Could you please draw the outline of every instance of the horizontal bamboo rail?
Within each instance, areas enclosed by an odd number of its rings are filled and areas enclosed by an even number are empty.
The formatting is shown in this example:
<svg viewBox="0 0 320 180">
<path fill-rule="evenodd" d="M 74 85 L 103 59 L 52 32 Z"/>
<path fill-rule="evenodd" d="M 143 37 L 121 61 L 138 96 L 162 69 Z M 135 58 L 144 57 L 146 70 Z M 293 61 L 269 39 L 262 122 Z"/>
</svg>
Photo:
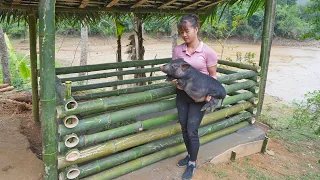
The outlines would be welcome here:
<svg viewBox="0 0 320 180">
<path fill-rule="evenodd" d="M 80 132 L 95 128 L 104 126 L 107 127 L 111 124 L 119 122 L 133 118 L 138 116 L 145 115 L 150 113 L 166 111 L 167 110 L 174 109 L 175 107 L 175 100 L 164 100 L 166 101 L 162 101 L 151 104 L 145 104 L 137 107 L 129 108 L 124 110 L 116 111 L 96 116 L 80 120 L 78 124 L 78 125 L 71 129 L 69 128 L 64 127 L 66 126 L 60 124 L 58 127 L 58 133 L 62 136 L 66 135 L 67 134 Z"/>
<path fill-rule="evenodd" d="M 170 62 L 171 58 L 166 58 L 164 59 L 146 60 L 140 61 L 142 60 L 129 61 L 112 63 L 96 64 L 92 65 L 80 66 L 64 67 L 60 68 L 56 68 L 56 75 L 65 74 L 78 73 L 83 72 L 87 72 L 105 70 L 121 68 L 125 68 L 142 66 L 153 65 L 162 64 Z"/>
<path fill-rule="evenodd" d="M 82 102 L 78 103 L 78 105 L 77 109 L 66 111 L 64 107 L 62 106 L 58 106 L 56 107 L 57 113 L 57 118 L 63 118 L 70 115 L 80 114 L 80 113 L 96 111 L 102 111 L 111 110 L 117 108 L 121 108 L 137 104 L 145 103 L 158 98 L 175 94 L 175 88 L 171 87 L 162 87 L 164 88 L 153 89 L 151 90 L 138 93 L 124 95 L 116 97 L 105 98 L 93 100 L 85 102 Z"/>
<path fill-rule="evenodd" d="M 66 127 L 60 124 L 58 127 L 58 133 L 62 136 L 67 134 L 79 132 L 91 129 L 98 127 L 104 126 L 108 127 L 112 123 L 120 122 L 125 120 L 150 113 L 163 111 L 175 108 L 175 99 L 171 99 L 173 100 L 169 100 L 158 102 L 151 104 L 145 104 L 135 107 L 129 108 L 122 110 L 113 112 L 92 117 L 84 119 L 77 121 L 78 125 L 71 129 Z M 228 97 L 224 100 L 223 105 L 227 105 L 236 103 L 242 100 L 248 100 L 254 97 L 254 94 L 250 92 L 245 92 L 247 93 L 242 93 L 235 96 Z M 217 109 L 222 105 L 218 104 Z M 73 116 L 69 116 L 72 118 L 73 120 Z M 68 120 L 63 120 L 66 121 Z"/>
<path fill-rule="evenodd" d="M 140 129 L 138 128 L 146 129 L 150 128 L 167 123 L 173 120 L 177 119 L 178 115 L 176 112 L 175 114 L 171 114 L 164 116 L 143 121 L 117 128 L 89 135 L 80 136 L 78 141 L 79 143 L 74 147 L 78 148 L 101 142 L 133 133 Z M 61 135 L 66 135 L 64 134 L 78 132 L 77 130 L 83 129 L 85 125 L 92 124 L 96 123 L 95 127 L 100 126 L 104 122 L 109 120 L 110 119 L 117 122 L 128 119 L 141 111 L 141 109 L 154 109 L 152 104 L 148 105 L 145 105 L 137 107 L 126 109 L 121 111 L 113 112 L 107 115 L 109 119 L 105 119 L 106 115 L 102 115 L 101 117 L 97 117 L 86 119 L 81 120 L 79 127 L 71 129 L 65 127 L 59 124 L 59 131 Z M 255 96 L 250 92 L 246 93 L 235 95 L 237 96 L 228 97 L 224 100 L 223 105 L 228 105 L 236 103 L 242 100 L 247 100 Z M 59 152 L 63 152 L 67 150 L 65 143 L 59 141 Z M 170 107 L 174 106 L 175 102 L 174 100 L 170 100 L 173 102 Z M 118 117 L 117 114 L 123 115 Z M 113 120 L 112 117 L 118 118 Z M 220 103 L 217 107 L 221 107 Z"/>
<path fill-rule="evenodd" d="M 124 94 L 135 93 L 153 89 L 155 89 L 163 87 L 173 87 L 177 86 L 173 83 L 171 82 L 166 82 L 162 83 L 154 84 L 149 85 L 133 87 L 134 88 L 119 89 L 110 91 L 100 92 L 95 93 L 81 94 L 73 95 L 74 99 L 78 101 L 79 100 L 87 100 L 91 99 L 107 97 L 114 96 L 118 96 Z"/>
<path fill-rule="evenodd" d="M 163 80 L 167 77 L 165 76 L 153 76 L 149 77 L 146 77 L 133 79 L 121 80 L 109 82 L 100 83 L 84 85 L 72 86 L 72 92 L 93 89 L 108 87 L 116 86 L 120 85 L 131 84 L 143 82 L 146 82 L 159 80 Z"/>
<path fill-rule="evenodd" d="M 80 178 L 96 173 L 123 163 L 140 157 L 166 148 L 175 144 L 183 142 L 183 138 L 181 134 L 178 134 L 167 138 L 156 141 L 140 146 L 134 148 L 127 151 L 112 155 L 80 166 L 77 168 L 80 172 L 79 177 Z M 251 118 L 251 114 L 247 112 L 246 113 L 238 114 L 222 121 L 199 128 L 198 134 L 200 138 L 201 137 L 209 134 L 223 129 L 228 128 L 245 120 Z"/>
<path fill-rule="evenodd" d="M 160 68 L 158 67 L 154 67 L 152 68 L 136 69 L 130 70 L 126 70 L 115 72 L 100 73 L 96 74 L 81 76 L 72 77 L 60 78 L 61 82 L 72 81 L 72 82 L 88 80 L 95 79 L 105 78 L 117 76 L 122 75 L 138 74 L 142 73 L 151 72 L 156 72 L 160 71 Z M 228 74 L 237 73 L 236 71 L 228 70 L 220 68 L 217 68 L 217 72 Z"/>
<path fill-rule="evenodd" d="M 261 71 L 261 67 L 260 66 L 256 66 L 245 64 L 240 63 L 236 62 L 232 62 L 224 60 L 218 60 L 218 64 L 226 65 L 229 66 L 236 67 L 241 69 L 245 69 L 252 70 L 256 72 L 260 72 Z"/>
<path fill-rule="evenodd" d="M 61 78 L 62 83 L 63 82 L 68 81 L 73 81 L 73 82 L 77 81 L 81 81 L 93 79 L 107 78 L 110 77 L 124 75 L 137 74 L 149 72 L 153 72 L 160 71 L 160 69 L 159 67 L 155 67 L 153 68 L 136 69 L 132 70 L 126 70 L 115 72 L 111 72 L 95 74 L 82 76 L 72 77 Z"/>
<path fill-rule="evenodd" d="M 179 124 L 176 125 L 159 128 L 152 131 L 148 131 L 135 135 L 128 136 L 114 140 L 104 143 L 89 147 L 79 151 L 80 156 L 73 161 L 67 161 L 65 156 L 59 156 L 58 161 L 58 169 L 95 159 L 104 156 L 129 148 L 146 143 L 152 141 L 170 136 L 175 134 L 181 132 L 181 128 Z M 221 119 L 235 114 L 243 110 L 250 109 L 253 105 L 248 102 L 243 102 L 245 103 L 240 103 L 231 107 L 225 108 L 206 115 L 203 119 L 200 125 L 201 126 L 214 122 Z"/>
<path fill-rule="evenodd" d="M 99 180 L 103 179 L 104 180 L 113 179 L 120 176 L 141 168 L 143 167 L 159 161 L 166 158 L 174 156 L 186 151 L 186 147 L 185 147 L 184 143 L 183 143 L 176 146 L 162 150 L 158 152 L 139 158 L 136 159 L 121 165 L 94 175 L 90 176 L 86 178 L 82 178 L 85 180 Z M 242 122 L 240 123 L 230 127 L 213 133 L 202 137 L 200 137 L 200 145 L 210 142 L 218 138 L 234 132 L 248 125 L 248 122 Z"/>
</svg>

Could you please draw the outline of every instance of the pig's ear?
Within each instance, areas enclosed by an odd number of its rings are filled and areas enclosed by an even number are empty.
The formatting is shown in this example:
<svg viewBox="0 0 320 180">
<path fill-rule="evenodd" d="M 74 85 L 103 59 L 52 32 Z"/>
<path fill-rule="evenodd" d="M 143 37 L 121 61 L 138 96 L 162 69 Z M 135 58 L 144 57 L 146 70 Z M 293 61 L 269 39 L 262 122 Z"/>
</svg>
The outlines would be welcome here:
<svg viewBox="0 0 320 180">
<path fill-rule="evenodd" d="M 185 64 L 182 64 L 182 71 L 186 71 L 190 66 L 191 65 L 187 63 L 183 63 Z"/>
</svg>

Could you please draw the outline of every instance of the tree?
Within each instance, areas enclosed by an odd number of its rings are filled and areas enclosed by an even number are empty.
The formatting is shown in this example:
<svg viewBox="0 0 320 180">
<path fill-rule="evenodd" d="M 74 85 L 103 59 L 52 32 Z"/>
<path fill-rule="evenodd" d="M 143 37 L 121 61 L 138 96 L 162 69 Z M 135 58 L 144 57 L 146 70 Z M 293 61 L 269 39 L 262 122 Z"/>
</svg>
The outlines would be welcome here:
<svg viewBox="0 0 320 180">
<path fill-rule="evenodd" d="M 11 82 L 10 70 L 9 61 L 9 57 L 7 45 L 5 39 L 4 34 L 1 23 L 0 25 L 0 54 L 2 67 L 3 79 L 3 83 L 8 84 L 12 83 Z"/>
<path fill-rule="evenodd" d="M 307 15 L 307 18 L 311 24 L 311 32 L 304 34 L 303 38 L 314 38 L 318 40 L 320 40 L 320 4 L 320 0 L 310 0 L 310 2 L 308 6 L 306 11 Z"/>
<path fill-rule="evenodd" d="M 80 66 L 82 66 L 87 65 L 87 61 L 88 47 L 88 27 L 86 25 L 82 25 L 81 28 L 81 49 Z M 79 76 L 82 76 L 86 74 L 85 72 L 81 72 L 83 73 L 79 73 Z"/>
</svg>

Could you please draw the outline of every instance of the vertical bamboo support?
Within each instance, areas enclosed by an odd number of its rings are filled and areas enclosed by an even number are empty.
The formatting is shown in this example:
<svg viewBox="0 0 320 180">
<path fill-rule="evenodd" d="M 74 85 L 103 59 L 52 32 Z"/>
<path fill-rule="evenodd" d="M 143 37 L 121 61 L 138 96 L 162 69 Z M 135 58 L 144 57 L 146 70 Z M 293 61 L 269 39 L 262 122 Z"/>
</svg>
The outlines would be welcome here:
<svg viewBox="0 0 320 180">
<path fill-rule="evenodd" d="M 259 101 L 257 109 L 258 109 L 257 116 L 258 117 L 260 117 L 261 112 L 263 103 L 266 84 L 269 62 L 271 47 L 274 28 L 275 15 L 276 5 L 276 0 L 266 0 L 265 12 L 264 17 L 263 32 L 261 45 L 261 49 L 259 66 L 262 68 L 261 71 L 260 91 L 258 95 Z"/>
<path fill-rule="evenodd" d="M 232 151 L 231 154 L 231 158 L 229 159 L 233 162 L 235 162 L 236 156 L 236 152 Z"/>
<path fill-rule="evenodd" d="M 266 136 L 265 137 L 265 138 L 263 142 L 262 148 L 261 149 L 261 153 L 265 153 L 267 149 L 267 146 L 269 138 Z"/>
<path fill-rule="evenodd" d="M 39 37 L 40 59 L 40 104 L 41 106 L 40 110 L 42 137 L 42 144 L 43 149 L 42 152 L 42 156 L 44 167 L 44 180 L 54 180 L 58 179 L 57 166 L 57 132 L 56 113 L 55 109 L 56 105 L 55 80 L 55 0 L 40 0 L 39 11 Z"/>
<path fill-rule="evenodd" d="M 72 83 L 71 81 L 66 81 L 65 84 L 66 90 L 65 95 L 66 93 L 65 99 L 68 99 L 72 97 L 72 93 L 71 89 Z"/>
<path fill-rule="evenodd" d="M 37 72 L 37 48 L 36 44 L 37 39 L 36 34 L 36 18 L 34 12 L 32 12 L 32 13 L 28 15 L 29 27 L 29 33 L 30 53 L 30 57 L 31 71 L 31 75 L 32 95 L 32 112 L 34 121 L 38 123 L 39 121 L 40 123 L 39 116 L 39 112 L 38 91 Z"/>
</svg>

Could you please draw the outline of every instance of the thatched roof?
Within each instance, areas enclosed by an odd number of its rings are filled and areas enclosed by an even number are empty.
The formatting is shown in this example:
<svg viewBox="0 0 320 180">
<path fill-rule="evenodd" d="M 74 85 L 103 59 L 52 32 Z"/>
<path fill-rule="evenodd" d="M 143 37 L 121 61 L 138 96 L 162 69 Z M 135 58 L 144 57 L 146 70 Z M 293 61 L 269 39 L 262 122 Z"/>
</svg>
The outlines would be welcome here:
<svg viewBox="0 0 320 180">
<path fill-rule="evenodd" d="M 179 15 L 188 13 L 205 14 L 209 14 L 220 3 L 224 2 L 231 3 L 227 0 L 194 0 L 56 0 L 55 7 L 56 21 L 65 20 L 70 22 L 83 21 L 86 23 L 93 23 L 97 22 L 104 17 L 116 14 L 128 14 L 133 12 L 149 16 L 158 16 Z M 40 0 L 0 0 L 0 21 L 14 22 L 18 22 L 22 19 L 27 19 L 29 13 L 38 11 Z"/>
<path fill-rule="evenodd" d="M 110 12 L 120 12 L 127 13 L 125 12 L 148 13 L 160 13 L 162 12 L 172 14 L 187 13 L 191 12 L 196 13 L 202 13 L 209 8 L 218 4 L 225 0 L 56 0 L 56 12 L 76 11 L 80 11 L 90 12 L 95 11 Z M 0 9 L 11 9 L 26 10 L 32 8 L 37 9 L 39 5 L 39 0 L 0 0 Z"/>
<path fill-rule="evenodd" d="M 156 17 L 165 16 L 175 16 L 190 13 L 195 13 L 201 16 L 202 19 L 208 15 L 216 14 L 218 5 L 234 5 L 245 1 L 247 0 L 56 0 L 55 8 L 56 17 L 56 21 L 65 20 L 72 23 L 80 21 L 87 23 L 94 23 L 99 22 L 101 18 L 108 17 L 121 14 L 124 15 L 132 13 L 140 14 L 145 17 L 156 16 Z M 0 21 L 15 22 L 19 21 L 21 19 L 27 19 L 29 13 L 38 11 L 40 0 L 0 0 Z M 259 7 L 264 4 L 265 0 L 252 0 L 248 12 L 254 12 Z"/>
</svg>

